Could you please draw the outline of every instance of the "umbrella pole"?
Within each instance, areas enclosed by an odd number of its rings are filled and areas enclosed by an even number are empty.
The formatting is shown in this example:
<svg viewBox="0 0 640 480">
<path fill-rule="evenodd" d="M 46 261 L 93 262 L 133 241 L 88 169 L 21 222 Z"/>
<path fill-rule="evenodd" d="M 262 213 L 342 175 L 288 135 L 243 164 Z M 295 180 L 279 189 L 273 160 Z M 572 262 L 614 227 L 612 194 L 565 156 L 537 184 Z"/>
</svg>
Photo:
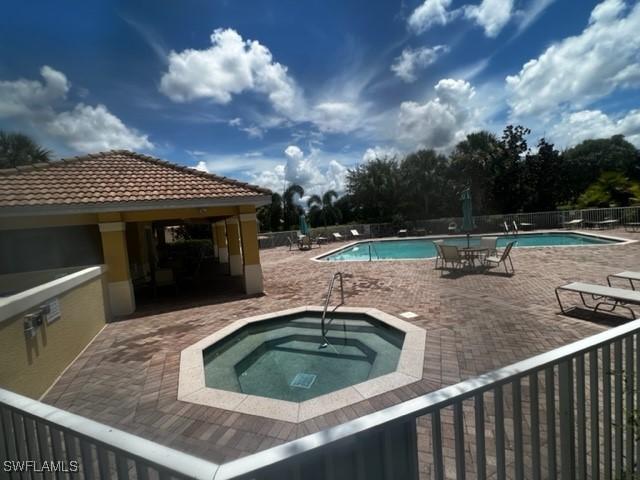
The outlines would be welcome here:
<svg viewBox="0 0 640 480">
<path fill-rule="evenodd" d="M 470 234 L 471 233 L 467 232 L 467 248 L 470 248 Z"/>
</svg>

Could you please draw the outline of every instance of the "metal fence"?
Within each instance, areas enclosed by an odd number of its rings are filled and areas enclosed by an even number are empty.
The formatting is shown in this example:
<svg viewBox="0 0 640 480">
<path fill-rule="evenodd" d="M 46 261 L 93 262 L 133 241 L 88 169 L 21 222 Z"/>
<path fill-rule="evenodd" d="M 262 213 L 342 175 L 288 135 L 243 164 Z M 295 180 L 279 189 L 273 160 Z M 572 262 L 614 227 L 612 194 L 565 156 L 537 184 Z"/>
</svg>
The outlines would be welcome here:
<svg viewBox="0 0 640 480">
<path fill-rule="evenodd" d="M 640 222 L 640 206 L 629 207 L 565 210 L 557 211 L 474 216 L 475 231 L 479 233 L 500 232 L 504 230 L 503 222 L 507 222 L 510 228 L 514 221 L 529 228 L 544 229 L 551 229 L 562 228 L 566 222 L 579 219 L 584 222 L 577 227 L 597 226 L 597 223 L 607 220 L 617 220 L 620 225 Z M 462 225 L 462 217 L 448 217 L 439 219 L 408 221 L 396 223 L 358 224 L 315 228 L 311 229 L 312 236 L 323 236 L 331 239 L 333 232 L 339 232 L 343 237 L 351 238 L 350 230 L 355 229 L 365 237 L 385 237 L 397 235 L 400 229 L 408 229 L 409 233 L 418 235 L 443 234 L 449 233 L 449 227 L 453 222 L 457 228 Z M 296 238 L 297 231 L 261 233 L 260 248 L 268 248 L 287 245 L 290 238 Z"/>
<path fill-rule="evenodd" d="M 636 423 L 640 409 L 640 319 L 591 337 L 299 439 L 219 466 L 0 389 L 2 430 L 0 452 L 7 459 L 80 460 L 84 478 L 105 478 L 292 479 L 335 479 L 498 478 L 622 479 L 631 477 L 640 459 L 640 445 Z"/>
</svg>

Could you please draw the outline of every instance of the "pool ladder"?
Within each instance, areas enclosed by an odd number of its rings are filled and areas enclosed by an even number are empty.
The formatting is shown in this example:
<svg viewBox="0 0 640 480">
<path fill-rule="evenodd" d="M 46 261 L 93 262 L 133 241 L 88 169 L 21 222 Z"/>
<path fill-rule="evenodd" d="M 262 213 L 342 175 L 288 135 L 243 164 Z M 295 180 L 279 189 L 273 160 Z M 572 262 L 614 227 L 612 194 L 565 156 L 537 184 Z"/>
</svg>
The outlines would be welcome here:
<svg viewBox="0 0 640 480">
<path fill-rule="evenodd" d="M 340 303 L 333 308 L 333 312 L 342 305 L 344 304 L 344 299 L 343 276 L 342 272 L 335 272 L 332 277 L 330 282 L 325 301 L 322 315 L 321 320 L 321 332 L 322 342 L 319 348 L 326 348 L 329 344 L 326 336 L 328 324 L 325 329 L 325 324 L 326 316 L 331 297 L 335 284 L 336 278 L 339 278 L 340 282 L 340 290 L 341 298 Z"/>
</svg>

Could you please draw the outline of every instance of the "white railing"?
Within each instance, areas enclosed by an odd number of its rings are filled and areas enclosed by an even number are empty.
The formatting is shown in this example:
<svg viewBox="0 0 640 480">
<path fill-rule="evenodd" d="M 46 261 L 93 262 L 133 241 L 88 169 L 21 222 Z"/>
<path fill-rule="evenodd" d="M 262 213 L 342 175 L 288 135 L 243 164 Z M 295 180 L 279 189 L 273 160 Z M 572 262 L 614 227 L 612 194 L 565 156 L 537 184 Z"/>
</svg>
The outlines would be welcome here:
<svg viewBox="0 0 640 480">
<path fill-rule="evenodd" d="M 161 478 L 258 479 L 335 479 L 498 478 L 622 479 L 637 471 L 640 449 L 635 423 L 640 407 L 640 319 L 591 337 L 296 440 L 219 466 L 147 441 L 9 392 L 1 391 L 2 433 L 0 451 L 10 459 L 42 458 L 61 460 L 80 457 L 86 471 L 100 474 L 100 478 L 147 478 L 149 471 L 156 471 Z"/>
<path fill-rule="evenodd" d="M 584 228 L 592 224 L 606 220 L 618 220 L 620 225 L 640 222 L 640 206 L 630 207 L 563 210 L 545 212 L 513 213 L 473 216 L 477 233 L 500 232 L 504 231 L 503 222 L 507 221 L 510 226 L 514 219 L 517 223 L 532 224 L 538 229 L 549 229 L 562 228 L 565 222 L 576 219 L 582 219 L 584 223 L 578 228 Z M 406 228 L 417 234 L 447 234 L 450 222 L 455 222 L 458 226 L 462 226 L 462 217 L 448 217 L 436 219 L 408 221 L 397 225 L 389 223 L 344 225 L 340 226 L 320 227 L 311 229 L 312 236 L 329 236 L 334 232 L 338 232 L 346 238 L 351 239 L 350 230 L 355 228 L 366 237 L 380 237 L 396 235 L 400 228 Z M 262 239 L 260 243 L 261 248 L 267 248 L 288 245 L 287 238 L 296 238 L 296 231 L 260 233 Z"/>
</svg>

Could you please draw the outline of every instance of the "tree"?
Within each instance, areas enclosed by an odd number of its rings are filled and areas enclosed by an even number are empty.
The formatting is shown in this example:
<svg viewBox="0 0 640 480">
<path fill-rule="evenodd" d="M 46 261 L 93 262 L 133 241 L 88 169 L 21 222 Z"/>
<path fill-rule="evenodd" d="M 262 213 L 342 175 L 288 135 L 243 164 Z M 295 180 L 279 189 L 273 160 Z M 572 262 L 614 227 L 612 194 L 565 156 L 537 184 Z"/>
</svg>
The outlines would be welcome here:
<svg viewBox="0 0 640 480">
<path fill-rule="evenodd" d="M 627 206 L 640 202 L 640 182 L 628 179 L 622 172 L 616 172 L 610 171 L 602 173 L 595 183 L 589 186 L 583 194 L 579 196 L 578 203 L 579 208 L 598 207 L 612 207 Z"/>
<path fill-rule="evenodd" d="M 20 133 L 15 133 L 0 131 L 0 168 L 10 168 L 37 163 L 49 162 L 52 155 L 50 151 L 41 147 L 28 136 Z"/>
<path fill-rule="evenodd" d="M 381 159 L 377 158 L 355 168 L 347 171 L 347 189 L 353 203 L 356 219 L 370 221 L 390 221 L 394 214 L 398 212 L 398 208 L 401 198 L 401 184 L 399 163 L 393 158 L 386 157 Z"/>
<path fill-rule="evenodd" d="M 307 204 L 309 208 L 309 215 L 312 226 L 316 226 L 321 223 L 322 223 L 326 229 L 328 223 L 335 224 L 341 221 L 341 211 L 334 205 L 334 201 L 338 198 L 338 194 L 333 190 L 329 190 L 320 197 L 319 195 L 313 195 L 308 199 Z"/>
<path fill-rule="evenodd" d="M 271 202 L 270 204 L 259 208 L 257 212 L 257 217 L 264 232 L 265 231 L 276 231 L 281 229 L 283 220 L 283 208 L 281 195 L 277 193 L 272 193 Z"/>
<path fill-rule="evenodd" d="M 400 165 L 400 173 L 403 198 L 402 206 L 414 219 L 434 218 L 436 214 L 441 212 L 440 206 L 447 193 L 445 190 L 447 165 L 447 159 L 444 155 L 438 154 L 433 150 L 421 150 L 406 156 Z"/>
<path fill-rule="evenodd" d="M 301 199 L 304 195 L 304 190 L 302 186 L 295 184 L 291 184 L 285 191 L 283 196 L 284 208 L 283 219 L 285 228 L 297 227 L 300 215 L 304 214 L 304 211 L 300 205 L 296 201 L 296 196 Z"/>
<path fill-rule="evenodd" d="M 519 125 L 508 125 L 504 130 L 499 143 L 500 147 L 498 154 L 494 157 L 491 172 L 493 183 L 492 193 L 494 208 L 501 213 L 521 211 L 526 198 L 523 180 L 523 159 L 529 151 L 526 138 L 530 133 L 529 129 Z"/>
<path fill-rule="evenodd" d="M 450 166 L 448 174 L 454 185 L 451 190 L 459 191 L 464 186 L 470 186 L 472 195 L 473 207 L 475 214 L 494 213 L 493 182 L 492 168 L 496 158 L 500 152 L 500 143 L 493 133 L 486 131 L 481 131 L 467 135 L 466 139 L 456 145 L 450 156 Z"/>
<path fill-rule="evenodd" d="M 586 140 L 567 150 L 563 153 L 565 168 L 564 174 L 567 184 L 567 201 L 574 202 L 592 184 L 598 179 L 603 172 L 614 171 L 620 172 L 631 179 L 640 180 L 640 164 L 639 151 L 621 135 L 616 135 L 606 139 L 594 139 Z"/>
<path fill-rule="evenodd" d="M 537 153 L 526 155 L 523 167 L 522 184 L 522 192 L 524 200 L 523 211 L 545 211 L 554 210 L 565 198 L 565 179 L 562 174 L 563 170 L 563 158 L 553 145 L 542 138 L 537 145 Z"/>
</svg>

